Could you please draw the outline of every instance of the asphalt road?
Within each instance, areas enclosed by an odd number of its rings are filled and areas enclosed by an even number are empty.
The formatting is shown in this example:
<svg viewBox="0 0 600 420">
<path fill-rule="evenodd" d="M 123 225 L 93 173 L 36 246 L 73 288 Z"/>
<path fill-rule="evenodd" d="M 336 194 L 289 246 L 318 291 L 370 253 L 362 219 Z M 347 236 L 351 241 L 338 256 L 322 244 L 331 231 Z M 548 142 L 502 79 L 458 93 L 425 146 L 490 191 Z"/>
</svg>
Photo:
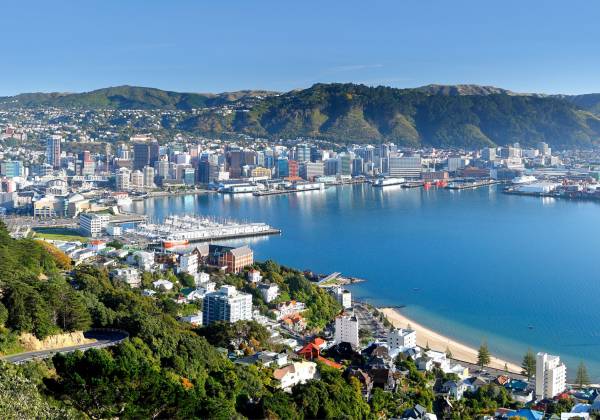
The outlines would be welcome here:
<svg viewBox="0 0 600 420">
<path fill-rule="evenodd" d="M 92 343 L 60 348 L 46 350 L 27 352 L 0 357 L 0 360 L 17 364 L 33 360 L 37 360 L 50 358 L 59 353 L 66 353 L 76 351 L 78 350 L 83 351 L 93 348 L 102 348 L 116 345 L 128 338 L 128 334 L 126 332 L 115 330 L 94 330 L 84 334 L 86 338 L 96 339 L 96 341 Z"/>
</svg>

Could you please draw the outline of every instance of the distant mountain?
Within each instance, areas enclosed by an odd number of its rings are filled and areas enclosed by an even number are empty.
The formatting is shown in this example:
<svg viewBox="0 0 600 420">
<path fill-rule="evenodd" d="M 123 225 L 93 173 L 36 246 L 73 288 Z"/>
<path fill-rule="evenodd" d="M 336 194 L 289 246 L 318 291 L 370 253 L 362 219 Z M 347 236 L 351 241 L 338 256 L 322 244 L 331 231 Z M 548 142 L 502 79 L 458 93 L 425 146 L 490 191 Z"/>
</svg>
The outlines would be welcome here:
<svg viewBox="0 0 600 420">
<path fill-rule="evenodd" d="M 583 109 L 589 110 L 591 112 L 597 115 L 600 115 L 600 93 L 591 93 L 593 94 L 571 95 L 558 95 L 556 96 L 566 100 Z"/>
<path fill-rule="evenodd" d="M 444 85 L 432 84 L 420 87 L 414 89 L 417 91 L 430 95 L 464 96 L 469 95 L 475 95 L 479 96 L 495 94 L 518 95 L 523 95 L 508 90 L 491 86 L 485 86 L 470 84 Z"/>
<path fill-rule="evenodd" d="M 543 140 L 554 146 L 589 146 L 600 141 L 600 118 L 560 98 L 494 93 L 475 95 L 457 95 L 426 93 L 420 89 L 400 89 L 349 84 L 316 84 L 310 88 L 267 98 L 259 102 L 248 112 L 240 112 L 226 117 L 212 113 L 203 114 L 186 119 L 179 125 L 180 129 L 203 132 L 228 131 L 279 138 L 312 137 L 341 141 L 364 142 L 394 141 L 407 146 L 421 145 L 475 147 L 516 143 L 531 145 Z"/>
<path fill-rule="evenodd" d="M 189 93 L 182 93 L 162 90 L 153 88 L 129 86 L 120 86 L 100 89 L 83 93 L 27 93 L 9 97 L 0 97 L 0 107 L 13 107 L 17 106 L 30 107 L 50 106 L 55 107 L 93 109 L 176 109 L 186 110 L 194 108 L 218 106 L 248 98 L 261 98 L 274 94 L 273 92 L 248 90 L 215 94 Z"/>
</svg>

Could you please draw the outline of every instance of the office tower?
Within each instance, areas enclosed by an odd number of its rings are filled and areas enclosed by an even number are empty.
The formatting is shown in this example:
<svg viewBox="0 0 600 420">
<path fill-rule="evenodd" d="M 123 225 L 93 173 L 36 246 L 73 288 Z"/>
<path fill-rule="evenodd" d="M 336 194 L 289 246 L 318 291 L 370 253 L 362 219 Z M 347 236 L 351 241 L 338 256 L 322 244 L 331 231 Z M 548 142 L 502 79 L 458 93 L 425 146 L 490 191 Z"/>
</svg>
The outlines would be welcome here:
<svg viewBox="0 0 600 420">
<path fill-rule="evenodd" d="M 47 139 L 46 144 L 46 163 L 52 166 L 53 169 L 60 169 L 61 143 L 62 137 L 58 135 L 52 135 Z"/>
<path fill-rule="evenodd" d="M 339 171 L 340 175 L 351 175 L 352 171 L 352 162 L 353 156 L 349 153 L 342 153 L 338 156 L 339 164 Z"/>
<path fill-rule="evenodd" d="M 284 178 L 289 176 L 289 163 L 287 158 L 277 158 L 276 163 L 275 161 L 276 167 L 276 176 L 279 178 Z"/>
<path fill-rule="evenodd" d="M 334 176 L 338 174 L 339 172 L 339 163 L 338 159 L 332 158 L 325 160 L 324 167 L 324 174 L 327 176 Z"/>
<path fill-rule="evenodd" d="M 299 173 L 300 177 L 306 180 L 310 181 L 314 181 L 315 178 L 323 176 L 325 174 L 324 169 L 324 162 L 304 162 L 300 164 Z"/>
<path fill-rule="evenodd" d="M 18 177 L 22 176 L 23 172 L 23 165 L 21 161 L 8 160 L 0 162 L 0 175 L 10 178 Z"/>
<path fill-rule="evenodd" d="M 481 152 L 482 159 L 492 162 L 496 160 L 497 155 L 496 152 L 496 148 L 484 148 Z"/>
<path fill-rule="evenodd" d="M 153 165 L 155 161 L 157 161 L 159 157 L 159 152 L 160 148 L 157 142 L 134 142 L 133 145 L 133 169 L 142 170 L 144 166 Z"/>
<path fill-rule="evenodd" d="M 218 180 L 219 168 L 218 164 L 211 161 L 207 159 L 208 160 L 200 160 L 198 163 L 198 182 L 202 184 L 208 184 Z"/>
<path fill-rule="evenodd" d="M 388 172 L 389 176 L 401 178 L 420 178 L 422 169 L 422 164 L 420 155 L 406 157 L 395 154 L 389 155 L 388 164 L 389 165 Z"/>
<path fill-rule="evenodd" d="M 143 169 L 144 183 L 145 188 L 150 188 L 154 187 L 155 169 L 151 166 L 145 166 Z"/>
<path fill-rule="evenodd" d="M 135 171 L 131 172 L 130 179 L 130 183 L 131 187 L 135 189 L 139 189 L 144 187 L 144 176 L 142 171 L 138 170 L 133 170 Z"/>
<path fill-rule="evenodd" d="M 311 148 L 306 144 L 300 144 L 296 146 L 296 160 L 299 162 L 303 162 L 310 161 L 311 159 Z"/>
<path fill-rule="evenodd" d="M 116 175 L 116 187 L 117 191 L 125 191 L 129 190 L 131 186 L 130 183 L 131 172 L 129 169 L 125 168 L 120 168 Z"/>
</svg>

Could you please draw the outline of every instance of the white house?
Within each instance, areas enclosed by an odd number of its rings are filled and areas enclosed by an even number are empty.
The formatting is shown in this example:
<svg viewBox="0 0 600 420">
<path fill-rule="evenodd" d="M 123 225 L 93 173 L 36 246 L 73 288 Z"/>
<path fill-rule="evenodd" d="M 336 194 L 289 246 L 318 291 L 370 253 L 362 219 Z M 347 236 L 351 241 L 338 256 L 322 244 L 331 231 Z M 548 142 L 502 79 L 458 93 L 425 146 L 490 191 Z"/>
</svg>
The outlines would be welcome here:
<svg viewBox="0 0 600 420">
<path fill-rule="evenodd" d="M 442 386 L 442 391 L 449 393 L 447 394 L 457 401 L 461 399 L 466 391 L 470 389 L 464 381 L 460 380 L 461 381 L 449 381 L 445 382 Z"/>
<path fill-rule="evenodd" d="M 179 263 L 179 273 L 186 273 L 195 276 L 198 270 L 198 255 L 194 253 L 185 254 L 180 256 Z"/>
<path fill-rule="evenodd" d="M 347 315 L 339 315 L 335 320 L 335 329 L 334 340 L 335 344 L 338 344 L 344 342 L 350 343 L 353 347 L 359 347 L 359 324 L 357 318 L 354 316 Z"/>
<path fill-rule="evenodd" d="M 299 362 L 295 362 L 284 367 L 277 369 L 273 372 L 273 378 L 280 382 L 278 387 L 286 391 L 290 391 L 292 387 L 298 384 L 302 384 L 316 377 L 317 373 L 317 367 L 316 363 L 307 361 L 303 361 Z"/>
<path fill-rule="evenodd" d="M 155 281 L 152 283 L 155 289 L 164 291 L 168 291 L 172 290 L 173 286 L 173 283 L 169 281 L 164 279 L 160 279 L 160 280 Z"/>
<path fill-rule="evenodd" d="M 279 289 L 277 285 L 275 284 L 259 284 L 258 288 L 263 298 L 266 303 L 270 303 L 271 302 L 277 298 L 279 294 Z"/>
<path fill-rule="evenodd" d="M 248 281 L 252 283 L 257 283 L 261 281 L 262 280 L 262 276 L 260 272 L 260 271 L 253 269 L 248 271 L 247 276 Z"/>
<path fill-rule="evenodd" d="M 196 277 L 196 285 L 199 286 L 204 285 L 202 284 L 207 283 L 210 281 L 210 277 L 208 273 L 202 272 L 200 272 Z"/>
<path fill-rule="evenodd" d="M 141 284 L 141 280 L 140 275 L 138 270 L 134 268 L 120 268 L 113 271 L 112 274 L 115 279 L 122 281 L 126 283 L 131 287 L 139 287 Z"/>
<path fill-rule="evenodd" d="M 332 296 L 342 305 L 343 309 L 350 309 L 352 306 L 352 302 L 351 291 L 344 289 L 340 286 L 335 286 L 329 289 Z"/>
<path fill-rule="evenodd" d="M 145 271 L 150 271 L 154 263 L 154 253 L 152 252 L 141 251 L 137 251 L 133 253 L 132 259 L 137 265 L 141 269 Z"/>
<path fill-rule="evenodd" d="M 189 323 L 196 326 L 201 326 L 203 323 L 203 316 L 202 312 L 198 312 L 197 314 L 186 316 L 180 317 L 180 321 L 184 322 Z"/>
</svg>

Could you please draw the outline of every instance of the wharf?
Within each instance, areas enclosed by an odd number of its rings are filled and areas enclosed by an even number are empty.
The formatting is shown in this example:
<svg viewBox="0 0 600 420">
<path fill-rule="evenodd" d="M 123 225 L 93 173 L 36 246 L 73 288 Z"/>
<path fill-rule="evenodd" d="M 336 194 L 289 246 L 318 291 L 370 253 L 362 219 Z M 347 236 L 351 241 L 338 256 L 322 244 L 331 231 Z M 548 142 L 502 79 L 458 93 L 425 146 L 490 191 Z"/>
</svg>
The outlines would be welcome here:
<svg viewBox="0 0 600 420">
<path fill-rule="evenodd" d="M 454 182 L 448 185 L 444 188 L 452 190 L 472 189 L 492 185 L 499 184 L 501 181 L 491 180 L 485 180 L 487 181 L 465 182 Z"/>
<path fill-rule="evenodd" d="M 409 181 L 402 184 L 401 185 L 402 188 L 418 188 L 423 186 L 425 182 L 421 181 L 412 181 L 414 182 Z"/>
</svg>

